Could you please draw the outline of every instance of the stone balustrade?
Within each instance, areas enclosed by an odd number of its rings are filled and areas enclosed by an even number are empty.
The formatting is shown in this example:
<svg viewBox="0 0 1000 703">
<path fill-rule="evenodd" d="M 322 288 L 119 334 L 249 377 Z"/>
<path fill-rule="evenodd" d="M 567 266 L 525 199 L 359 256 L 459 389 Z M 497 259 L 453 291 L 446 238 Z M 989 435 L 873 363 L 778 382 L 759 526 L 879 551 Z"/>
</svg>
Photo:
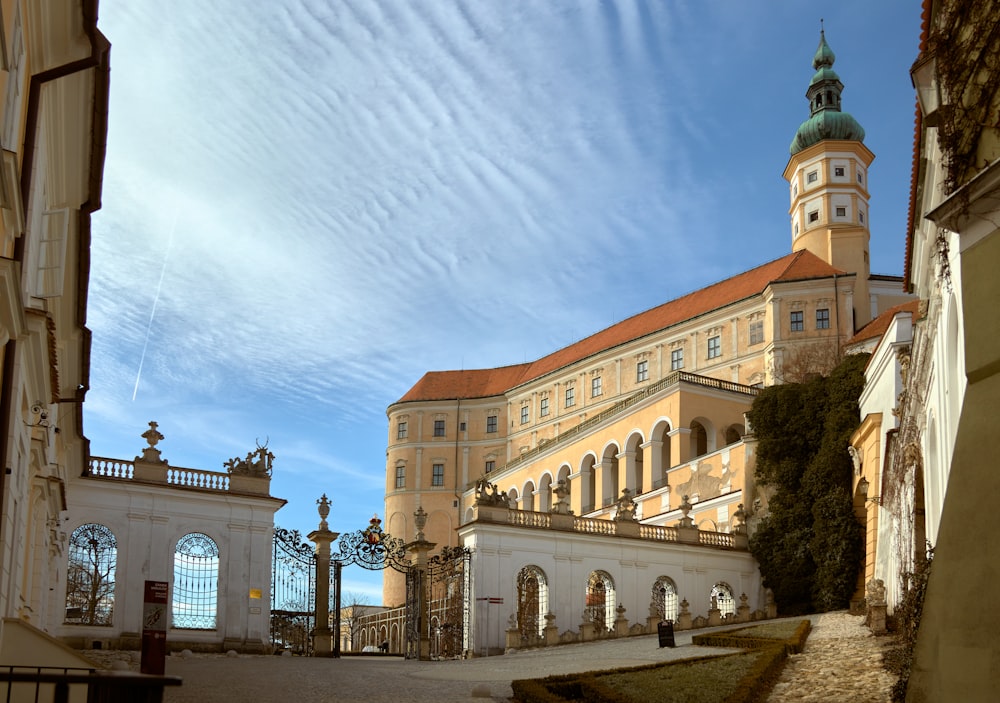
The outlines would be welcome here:
<svg viewBox="0 0 1000 703">
<path fill-rule="evenodd" d="M 657 525 L 649 525 L 628 521 L 617 521 L 594 518 L 586 518 L 563 514 L 516 510 L 494 505 L 477 505 L 475 516 L 476 522 L 499 523 L 520 528 L 557 530 L 596 535 L 624 537 L 660 542 L 687 544 L 718 549 L 748 551 L 747 535 L 700 530 L 694 527 L 680 527 Z"/>
<path fill-rule="evenodd" d="M 164 463 L 156 466 L 143 465 L 141 472 L 136 470 L 137 462 L 103 457 L 90 457 L 88 478 L 129 481 L 142 480 L 165 484 L 176 487 L 223 492 L 234 491 L 268 494 L 268 486 L 233 486 L 230 473 L 170 466 Z M 244 484 L 254 479 L 242 476 Z"/>
</svg>

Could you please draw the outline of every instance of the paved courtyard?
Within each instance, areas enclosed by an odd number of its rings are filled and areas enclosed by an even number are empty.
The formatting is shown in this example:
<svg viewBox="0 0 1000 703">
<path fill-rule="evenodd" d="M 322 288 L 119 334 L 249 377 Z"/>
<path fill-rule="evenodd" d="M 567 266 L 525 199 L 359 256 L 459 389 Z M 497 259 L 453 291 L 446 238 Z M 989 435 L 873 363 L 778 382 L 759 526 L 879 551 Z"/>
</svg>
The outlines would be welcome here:
<svg viewBox="0 0 1000 703">
<path fill-rule="evenodd" d="M 166 689 L 166 703 L 216 703 L 240 701 L 295 703 L 346 702 L 422 702 L 507 701 L 512 694 L 511 680 L 634 665 L 733 651 L 691 646 L 692 631 L 676 633 L 677 647 L 660 649 L 654 636 L 563 646 L 466 661 L 418 662 L 392 657 L 346 657 L 338 660 L 290 657 L 201 655 L 168 657 L 166 674 L 183 677 L 183 686 Z M 814 628 L 803 654 L 793 656 L 769 699 L 770 703 L 801 701 L 850 701 L 854 703 L 884 703 L 893 679 L 879 667 L 883 639 L 874 639 L 859 618 L 842 612 L 812 616 Z M 108 652 L 104 656 L 128 656 Z"/>
</svg>

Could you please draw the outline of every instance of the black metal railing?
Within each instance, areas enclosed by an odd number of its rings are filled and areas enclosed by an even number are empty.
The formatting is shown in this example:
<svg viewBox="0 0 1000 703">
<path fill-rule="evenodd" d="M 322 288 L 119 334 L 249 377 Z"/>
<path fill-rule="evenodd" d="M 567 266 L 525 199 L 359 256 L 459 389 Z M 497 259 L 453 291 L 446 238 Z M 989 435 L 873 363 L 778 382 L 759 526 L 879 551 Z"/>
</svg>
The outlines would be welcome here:
<svg viewBox="0 0 1000 703">
<path fill-rule="evenodd" d="M 179 677 L 146 675 L 132 672 L 103 671 L 81 668 L 6 666 L 0 668 L 0 697 L 7 703 L 29 700 L 35 703 L 67 703 L 71 700 L 85 700 L 89 703 L 162 703 L 164 687 L 181 685 L 182 681 Z"/>
</svg>

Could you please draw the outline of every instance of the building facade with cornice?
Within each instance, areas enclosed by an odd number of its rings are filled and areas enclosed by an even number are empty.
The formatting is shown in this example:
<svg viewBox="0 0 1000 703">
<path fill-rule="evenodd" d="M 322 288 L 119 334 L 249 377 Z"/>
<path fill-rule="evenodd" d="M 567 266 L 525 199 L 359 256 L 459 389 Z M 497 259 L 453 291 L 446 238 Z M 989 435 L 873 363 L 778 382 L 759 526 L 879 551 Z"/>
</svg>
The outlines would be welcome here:
<svg viewBox="0 0 1000 703">
<path fill-rule="evenodd" d="M 414 533 L 413 515 L 419 506 L 427 512 L 426 538 L 440 547 L 470 543 L 485 485 L 513 510 L 542 515 L 571 511 L 574 516 L 613 520 L 625 511 L 644 526 L 669 527 L 688 514 L 700 530 L 727 534 L 767 505 L 753 483 L 753 444 L 744 416 L 759 388 L 799 376 L 837 356 L 843 344 L 879 313 L 906 300 L 899 277 L 870 275 L 869 265 L 868 170 L 875 156 L 863 143 L 864 133 L 853 117 L 841 110 L 841 83 L 833 69 L 834 54 L 822 35 L 808 92 L 810 114 L 795 135 L 784 176 L 788 182 L 792 252 L 638 314 L 533 362 L 491 369 L 428 372 L 388 410 L 385 516 L 388 533 L 410 539 Z M 386 572 L 383 601 L 388 605 L 403 603 L 405 591 L 401 576 Z M 681 511 L 686 496 L 691 509 Z"/>
</svg>

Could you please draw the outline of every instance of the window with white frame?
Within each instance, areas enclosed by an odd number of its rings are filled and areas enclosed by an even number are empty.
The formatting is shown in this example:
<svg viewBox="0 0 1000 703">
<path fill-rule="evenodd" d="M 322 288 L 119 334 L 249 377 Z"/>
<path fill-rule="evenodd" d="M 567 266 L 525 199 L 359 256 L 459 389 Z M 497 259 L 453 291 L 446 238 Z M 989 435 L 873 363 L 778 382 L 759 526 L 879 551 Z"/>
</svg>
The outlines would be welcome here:
<svg viewBox="0 0 1000 703">
<path fill-rule="evenodd" d="M 721 357 L 721 339 L 719 335 L 708 338 L 707 349 L 707 358 L 711 359 Z"/>
<path fill-rule="evenodd" d="M 526 403 L 521 406 L 520 413 L 520 420 L 521 424 L 526 424 L 529 420 L 529 408 Z"/>
<path fill-rule="evenodd" d="M 496 433 L 498 430 L 498 415 L 487 415 L 486 432 L 489 433 Z"/>
<path fill-rule="evenodd" d="M 592 379 L 592 397 L 597 397 L 602 395 L 602 376 L 597 376 Z"/>
<path fill-rule="evenodd" d="M 436 437 L 445 437 L 445 420 L 439 419 L 434 421 L 434 430 L 433 435 Z"/>
<path fill-rule="evenodd" d="M 764 341 L 764 336 L 763 321 L 761 320 L 751 321 L 749 325 L 749 345 L 751 346 L 759 344 Z"/>
<path fill-rule="evenodd" d="M 485 473 L 491 473 L 495 468 L 495 460 L 486 460 L 484 469 Z"/>
<path fill-rule="evenodd" d="M 807 174 L 807 183 L 815 183 L 818 179 L 818 171 L 813 170 Z"/>
<path fill-rule="evenodd" d="M 830 329 L 830 318 L 829 309 L 816 309 L 816 329 Z"/>
<path fill-rule="evenodd" d="M 643 382 L 648 380 L 648 360 L 638 361 L 636 368 L 636 382 Z"/>
<path fill-rule="evenodd" d="M 847 216 L 847 208 L 844 206 L 836 206 L 835 213 L 836 217 L 843 218 Z"/>
<path fill-rule="evenodd" d="M 400 489 L 405 488 L 405 465 L 401 464 L 396 466 L 395 477 L 395 488 Z"/>
<path fill-rule="evenodd" d="M 444 486 L 444 465 L 441 463 L 434 463 L 432 466 L 432 486 Z"/>
<path fill-rule="evenodd" d="M 546 417 L 549 413 L 549 397 L 544 397 L 540 399 L 540 404 L 539 413 L 541 417 Z"/>
<path fill-rule="evenodd" d="M 571 407 L 575 405 L 575 391 L 574 387 L 568 387 L 565 391 L 565 407 Z"/>
<path fill-rule="evenodd" d="M 678 348 L 671 351 L 671 371 L 679 370 L 684 368 L 684 352 L 683 348 Z"/>
<path fill-rule="evenodd" d="M 400 420 L 397 425 L 397 439 L 402 439 L 407 438 L 408 434 L 408 425 L 407 421 Z"/>
<path fill-rule="evenodd" d="M 804 329 L 804 313 L 801 311 L 792 311 L 790 314 L 790 328 L 792 332 L 803 331 Z"/>
</svg>

